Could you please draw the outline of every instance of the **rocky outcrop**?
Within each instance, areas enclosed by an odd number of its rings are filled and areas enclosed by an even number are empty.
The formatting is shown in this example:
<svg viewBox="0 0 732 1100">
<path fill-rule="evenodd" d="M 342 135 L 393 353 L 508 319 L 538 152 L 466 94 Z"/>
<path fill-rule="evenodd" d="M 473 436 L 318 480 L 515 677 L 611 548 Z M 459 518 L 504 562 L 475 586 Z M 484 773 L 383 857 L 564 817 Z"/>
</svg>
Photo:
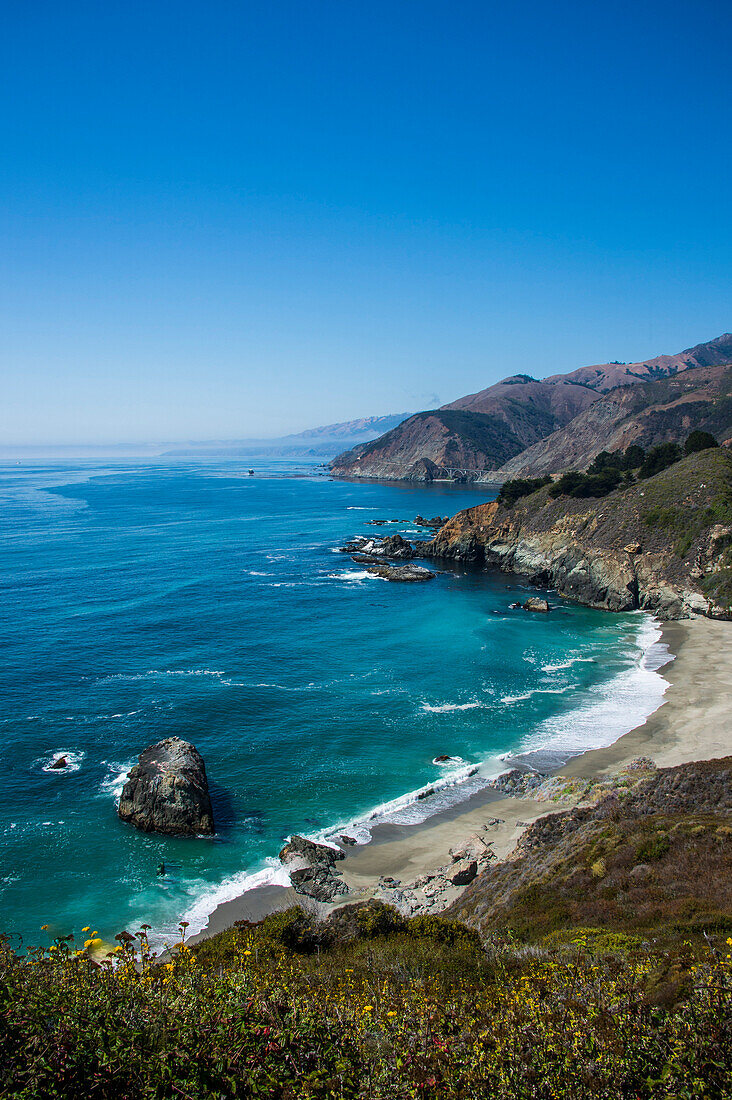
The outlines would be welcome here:
<svg viewBox="0 0 732 1100">
<path fill-rule="evenodd" d="M 435 573 L 421 566 L 411 565 L 400 566 L 384 565 L 366 565 L 366 571 L 381 578 L 389 581 L 402 583 L 423 582 L 435 578 Z"/>
<path fill-rule="evenodd" d="M 528 577 L 533 583 L 558 589 L 561 594 L 589 606 L 615 611 L 649 610 L 663 619 L 678 619 L 700 614 L 719 614 L 705 594 L 705 586 L 727 567 L 723 540 L 716 539 L 713 508 L 729 498 L 732 482 L 732 460 L 723 447 L 691 456 L 659 474 L 599 500 L 562 497 L 553 499 L 546 488 L 518 501 L 509 509 L 492 502 L 465 510 L 447 522 L 432 541 L 419 546 L 423 556 L 473 563 Z"/>
<path fill-rule="evenodd" d="M 320 902 L 330 902 L 341 896 L 348 894 L 348 887 L 342 880 L 335 864 L 346 857 L 340 849 L 312 841 L 295 834 L 280 852 L 280 860 L 289 872 L 291 883 L 296 892 Z"/>
<path fill-rule="evenodd" d="M 143 831 L 175 836 L 209 835 L 215 833 L 214 820 L 204 762 L 194 745 L 173 736 L 148 747 L 139 755 L 139 762 L 129 773 L 119 802 L 118 813 L 121 819 L 134 825 Z"/>
<path fill-rule="evenodd" d="M 537 597 L 529 597 L 522 606 L 524 610 L 532 612 L 544 613 L 548 613 L 550 609 L 548 603 L 545 599 Z"/>
<path fill-rule="evenodd" d="M 367 538 L 363 536 L 356 536 L 343 546 L 339 548 L 340 552 L 358 555 L 358 561 L 363 561 L 370 557 L 376 561 L 381 559 L 408 560 L 414 556 L 414 548 L 411 543 L 398 534 L 381 538 Z"/>
</svg>

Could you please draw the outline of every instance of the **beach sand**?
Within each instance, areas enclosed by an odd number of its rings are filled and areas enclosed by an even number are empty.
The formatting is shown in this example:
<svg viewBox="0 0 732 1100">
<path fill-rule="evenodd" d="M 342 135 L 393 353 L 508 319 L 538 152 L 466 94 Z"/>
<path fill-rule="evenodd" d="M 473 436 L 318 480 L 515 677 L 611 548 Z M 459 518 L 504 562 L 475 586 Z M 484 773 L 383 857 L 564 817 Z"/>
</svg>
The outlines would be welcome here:
<svg viewBox="0 0 732 1100">
<path fill-rule="evenodd" d="M 676 659 L 663 666 L 662 675 L 669 683 L 662 705 L 645 722 L 606 748 L 587 751 L 557 770 L 563 775 L 585 778 L 608 776 L 639 756 L 649 757 L 662 767 L 732 754 L 732 624 L 712 620 L 697 619 L 666 623 L 662 630 L 662 639 Z M 348 850 L 346 860 L 340 866 L 351 893 L 345 901 L 355 901 L 371 895 L 381 876 L 389 876 L 407 882 L 450 862 L 449 850 L 477 831 L 491 844 L 498 859 L 503 859 L 512 851 L 527 824 L 548 813 L 564 811 L 569 803 L 552 804 L 542 801 L 505 797 L 492 790 L 485 790 L 417 825 L 378 824 L 373 830 L 371 843 Z M 280 887 L 265 887 L 223 904 L 214 911 L 200 937 L 213 934 L 241 919 L 258 920 L 271 911 L 302 902 L 292 890 Z M 500 823 L 483 827 L 496 817 Z"/>
</svg>

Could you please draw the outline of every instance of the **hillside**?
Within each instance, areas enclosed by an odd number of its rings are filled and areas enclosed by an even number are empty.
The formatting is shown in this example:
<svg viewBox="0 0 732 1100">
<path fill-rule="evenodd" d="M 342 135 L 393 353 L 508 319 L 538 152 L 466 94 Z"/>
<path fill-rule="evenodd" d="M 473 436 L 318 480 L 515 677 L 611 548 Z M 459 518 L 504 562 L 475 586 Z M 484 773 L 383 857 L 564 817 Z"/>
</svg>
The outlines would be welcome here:
<svg viewBox="0 0 732 1100">
<path fill-rule="evenodd" d="M 647 360 L 627 364 L 613 363 L 584 367 L 565 375 L 552 376 L 547 381 L 563 378 L 576 383 L 590 386 L 599 392 L 605 393 L 618 386 L 670 377 L 700 367 L 719 365 L 732 362 L 732 333 L 725 333 L 719 337 L 673 355 L 663 355 Z"/>
<path fill-rule="evenodd" d="M 448 915 L 407 918 L 378 901 L 345 905 L 323 921 L 297 907 L 272 914 L 256 925 L 245 921 L 191 948 L 185 941 L 185 924 L 173 949 L 156 958 L 149 946 L 146 927 L 119 934 L 114 949 L 90 933 L 77 947 L 72 934 L 22 952 L 0 936 L 0 1089 L 4 1097 L 89 1097 L 93 1100 L 232 1097 L 301 1100 L 504 1100 L 728 1097 L 732 1054 L 731 875 L 732 865 L 731 758 L 656 770 L 647 760 L 598 802 L 537 819 L 512 854 L 476 877 Z"/>
<path fill-rule="evenodd" d="M 553 472 L 587 464 L 602 449 L 614 449 L 616 440 L 646 439 L 649 443 L 675 439 L 683 431 L 706 426 L 706 417 L 724 434 L 730 426 L 729 405 L 721 405 L 711 416 L 708 403 L 729 396 L 729 380 L 722 367 L 732 362 L 732 333 L 679 353 L 632 364 L 603 364 L 552 376 L 542 381 L 521 373 L 427 413 L 416 414 L 376 440 L 338 455 L 330 466 L 334 476 L 394 479 L 457 477 L 466 480 L 500 480 L 520 472 Z M 653 407 L 658 415 L 634 425 L 624 423 Z M 698 388 L 698 406 L 690 399 L 684 387 Z M 491 429 L 485 422 L 471 421 L 477 415 L 494 421 Z M 450 412 L 464 415 L 461 421 L 445 419 Z M 604 440 L 595 447 L 595 437 Z M 697 383 L 697 372 L 704 374 Z"/>
<path fill-rule="evenodd" d="M 520 453 L 524 447 L 523 442 L 504 420 L 495 416 L 468 413 L 464 411 L 446 409 L 416 414 L 375 441 L 362 444 L 334 460 L 330 468 L 335 475 L 374 477 L 389 479 L 430 480 L 443 470 L 455 467 L 470 470 L 472 476 L 484 469 L 488 455 L 499 464 Z M 520 410 L 526 420 L 531 416 Z"/>
<path fill-rule="evenodd" d="M 535 477 L 567 470 L 584 470 L 601 450 L 613 451 L 626 449 L 632 443 L 646 448 L 664 442 L 683 442 L 692 427 L 709 431 L 721 441 L 732 438 L 732 364 L 697 368 L 662 380 L 621 386 L 595 402 L 572 420 L 566 428 L 557 431 L 506 462 L 493 476 L 498 480 L 517 477 Z"/>
<path fill-rule="evenodd" d="M 683 618 L 702 613 L 728 618 L 732 601 L 732 457 L 726 449 L 716 448 L 691 455 L 652 477 L 598 499 L 561 496 L 553 499 L 547 486 L 505 508 L 495 501 L 459 512 L 441 528 L 434 539 L 420 548 L 424 556 L 473 562 L 529 576 L 536 583 L 557 588 L 562 594 L 591 606 L 620 611 L 650 609 L 662 618 Z"/>
<path fill-rule="evenodd" d="M 536 941 L 549 935 L 554 942 L 566 941 L 567 928 L 613 931 L 658 941 L 684 932 L 688 934 L 718 925 L 732 927 L 732 845 L 728 841 L 732 819 L 732 758 L 661 769 L 634 785 L 629 774 L 626 789 L 608 795 L 596 805 L 575 808 L 540 818 L 524 832 L 512 857 L 478 876 L 447 913 L 482 932 L 511 929 L 523 940 Z"/>
</svg>

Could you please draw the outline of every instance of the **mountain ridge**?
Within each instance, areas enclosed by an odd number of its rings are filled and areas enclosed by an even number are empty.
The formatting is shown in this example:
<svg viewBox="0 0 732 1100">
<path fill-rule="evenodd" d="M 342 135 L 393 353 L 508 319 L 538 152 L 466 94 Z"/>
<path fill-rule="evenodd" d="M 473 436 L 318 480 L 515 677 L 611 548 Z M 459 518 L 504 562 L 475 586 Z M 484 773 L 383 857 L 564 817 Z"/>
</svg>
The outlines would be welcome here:
<svg viewBox="0 0 732 1100">
<path fill-rule="evenodd" d="M 382 436 L 336 456 L 330 467 L 334 476 L 418 480 L 457 477 L 463 480 L 500 480 L 516 473 L 559 472 L 582 460 L 587 465 L 606 444 L 600 442 L 594 450 L 591 437 L 578 458 L 570 445 L 575 437 L 575 429 L 594 423 L 592 409 L 601 402 L 596 422 L 629 416 L 628 409 L 638 415 L 665 393 L 646 389 L 656 383 L 693 379 L 698 371 L 708 390 L 700 396 L 702 403 L 729 398 L 729 389 L 720 372 L 715 392 L 714 371 L 732 363 L 732 334 L 727 333 L 674 355 L 664 355 L 630 364 L 611 363 L 582 368 L 540 380 L 526 374 L 516 374 L 434 410 L 414 414 Z M 689 406 L 675 421 L 673 414 L 657 417 L 652 442 L 676 441 L 674 434 L 700 426 L 709 408 L 693 409 Z M 732 407 L 716 429 L 732 436 Z M 614 414 L 614 395 L 621 389 L 627 394 Z M 546 439 L 555 436 L 549 459 L 542 449 Z M 623 446 L 621 436 L 607 448 Z M 449 416 L 455 412 L 464 414 L 460 422 Z M 675 398 L 668 394 L 665 404 L 672 407 Z M 631 396 L 635 387 L 645 387 L 635 396 Z M 484 420 L 471 422 L 469 418 L 480 416 Z M 477 440 L 482 429 L 482 444 Z"/>
</svg>

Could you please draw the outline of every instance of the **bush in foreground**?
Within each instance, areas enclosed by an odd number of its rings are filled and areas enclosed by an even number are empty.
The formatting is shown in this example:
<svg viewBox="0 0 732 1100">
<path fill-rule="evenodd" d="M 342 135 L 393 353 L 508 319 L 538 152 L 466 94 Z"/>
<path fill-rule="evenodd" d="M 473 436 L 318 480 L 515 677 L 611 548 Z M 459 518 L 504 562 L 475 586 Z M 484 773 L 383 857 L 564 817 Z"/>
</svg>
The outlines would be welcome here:
<svg viewBox="0 0 732 1100">
<path fill-rule="evenodd" d="M 613 938 L 606 942 L 589 928 L 552 949 L 485 948 L 471 930 L 434 918 L 413 927 L 395 914 L 359 921 L 357 911 L 344 918 L 345 939 L 322 949 L 319 929 L 306 936 L 307 918 L 299 909 L 257 925 L 235 928 L 196 952 L 180 942 L 166 964 L 152 958 L 140 933 L 141 950 L 124 941 L 101 966 L 63 940 L 20 957 L 4 942 L 0 948 L 0 1092 L 9 1097 L 161 1098 L 165 1097 L 372 1098 L 449 1098 L 729 1097 L 732 992 L 731 939 L 722 951 L 710 950 L 703 959 L 679 956 L 672 964 L 686 973 L 688 993 L 684 1002 L 666 1007 L 653 998 L 653 977 L 662 961 L 638 950 L 636 941 Z M 625 952 L 607 954 L 598 944 Z"/>
</svg>

